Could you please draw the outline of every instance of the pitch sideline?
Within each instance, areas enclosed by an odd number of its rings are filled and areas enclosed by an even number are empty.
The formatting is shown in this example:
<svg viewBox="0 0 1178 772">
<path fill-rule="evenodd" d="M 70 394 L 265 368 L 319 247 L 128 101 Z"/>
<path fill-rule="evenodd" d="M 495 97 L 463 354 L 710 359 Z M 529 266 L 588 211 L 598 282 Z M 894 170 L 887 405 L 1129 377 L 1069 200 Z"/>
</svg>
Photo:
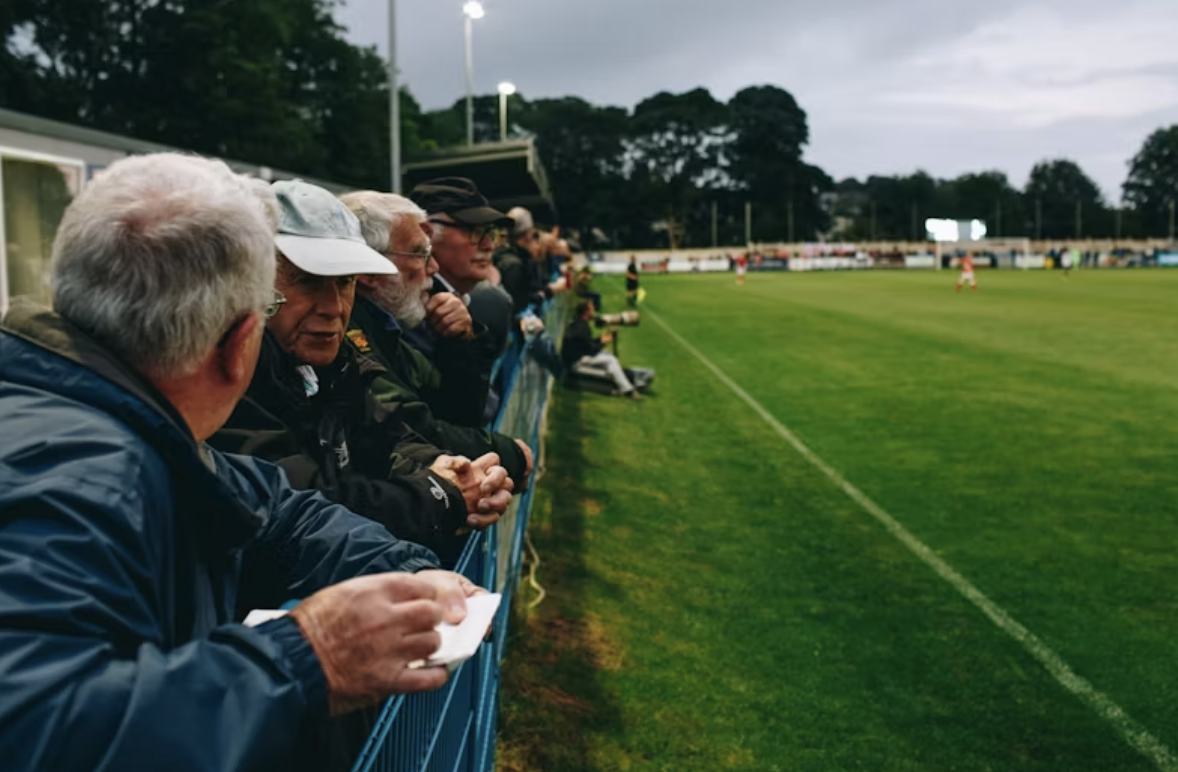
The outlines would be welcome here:
<svg viewBox="0 0 1178 772">
<path fill-rule="evenodd" d="M 999 628 L 1023 646 L 1061 685 L 1113 726 L 1130 746 L 1154 763 L 1161 772 L 1178 772 L 1178 758 L 1168 748 L 1108 697 L 1072 670 L 1060 656 L 957 572 L 884 510 L 819 457 L 717 366 L 681 336 L 648 307 L 642 311 L 708 369 L 725 385 L 747 404 L 806 460 L 829 478 L 917 557 L 979 609 Z"/>
</svg>

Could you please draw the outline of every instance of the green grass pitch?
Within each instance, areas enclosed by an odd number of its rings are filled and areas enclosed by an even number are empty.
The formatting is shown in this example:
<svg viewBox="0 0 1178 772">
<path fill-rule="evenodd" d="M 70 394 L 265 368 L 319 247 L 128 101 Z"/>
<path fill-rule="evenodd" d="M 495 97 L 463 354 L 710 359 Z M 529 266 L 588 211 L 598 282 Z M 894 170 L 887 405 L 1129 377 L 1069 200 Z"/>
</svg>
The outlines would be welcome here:
<svg viewBox="0 0 1178 772">
<path fill-rule="evenodd" d="M 548 597 L 535 611 L 518 614 L 505 665 L 499 763 L 502 770 L 815 770 L 1006 770 L 1127 771 L 1159 769 L 1106 720 L 1069 692 L 1020 645 L 902 545 L 649 316 L 640 327 L 621 332 L 622 362 L 658 369 L 653 396 L 642 403 L 559 390 L 551 407 L 545 475 L 540 484 L 531 528 Z M 980 292 L 954 294 L 955 273 L 752 274 L 741 288 L 730 274 L 647 277 L 645 305 L 838 471 L 1173 753 L 1178 737 L 1178 270 L 1076 272 L 979 272 Z M 622 307 L 620 280 L 601 277 L 608 311 Z M 535 596 L 524 587 L 518 605 Z"/>
</svg>

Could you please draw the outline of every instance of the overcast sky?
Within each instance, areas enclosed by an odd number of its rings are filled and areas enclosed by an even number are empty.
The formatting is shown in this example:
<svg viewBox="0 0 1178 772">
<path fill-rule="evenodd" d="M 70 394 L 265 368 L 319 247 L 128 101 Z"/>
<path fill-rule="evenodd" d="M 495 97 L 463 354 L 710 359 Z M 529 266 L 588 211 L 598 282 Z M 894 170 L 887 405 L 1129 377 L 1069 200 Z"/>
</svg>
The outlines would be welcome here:
<svg viewBox="0 0 1178 772">
<path fill-rule="evenodd" d="M 806 157 L 836 178 L 908 172 L 922 168 L 940 178 L 989 169 L 1003 170 L 1020 187 L 1037 160 L 1065 157 L 1078 161 L 1112 200 L 1118 200 L 1129 160 L 1152 130 L 1178 123 L 1178 0 L 605 0 L 485 0 L 486 17 L 473 23 L 476 92 L 492 93 L 500 80 L 513 80 L 527 98 L 577 95 L 596 103 L 629 107 L 660 90 L 680 92 L 703 85 L 722 101 L 747 85 L 774 84 L 791 91 L 809 115 L 811 141 Z M 448 106 L 464 94 L 462 0 L 398 0 L 398 55 L 403 79 L 427 109 Z M 387 51 L 387 0 L 351 0 L 337 13 L 353 41 Z"/>
</svg>

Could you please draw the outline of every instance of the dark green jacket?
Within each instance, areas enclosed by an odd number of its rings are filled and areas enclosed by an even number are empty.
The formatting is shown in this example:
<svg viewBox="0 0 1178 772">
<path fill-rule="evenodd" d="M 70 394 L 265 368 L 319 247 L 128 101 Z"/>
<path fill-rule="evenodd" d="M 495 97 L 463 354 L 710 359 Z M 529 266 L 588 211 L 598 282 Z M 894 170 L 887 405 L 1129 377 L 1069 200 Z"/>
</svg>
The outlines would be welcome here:
<svg viewBox="0 0 1178 772">
<path fill-rule="evenodd" d="M 349 343 L 361 354 L 375 359 L 389 371 L 372 382 L 371 390 L 379 403 L 392 414 L 394 420 L 401 421 L 430 443 L 472 459 L 495 452 L 520 492 L 526 469 L 526 460 L 513 438 L 481 427 L 490 374 L 495 359 L 493 345 L 487 336 L 481 335 L 472 342 L 438 340 L 433 364 L 404 340 L 401 329 L 390 315 L 367 299 L 358 298 L 352 314 L 348 335 Z"/>
<path fill-rule="evenodd" d="M 447 562 L 455 558 L 466 540 L 457 531 L 465 530 L 466 508 L 460 491 L 454 485 L 423 468 L 443 452 L 394 419 L 375 399 L 369 386 L 386 371 L 382 365 L 344 346 L 332 367 L 319 369 L 320 392 L 307 398 L 295 363 L 267 332 L 255 375 L 247 392 L 224 427 L 209 442 L 219 450 L 256 456 L 276 463 L 285 469 L 293 487 L 320 490 L 330 499 L 384 525 L 395 536 L 431 548 Z"/>
</svg>

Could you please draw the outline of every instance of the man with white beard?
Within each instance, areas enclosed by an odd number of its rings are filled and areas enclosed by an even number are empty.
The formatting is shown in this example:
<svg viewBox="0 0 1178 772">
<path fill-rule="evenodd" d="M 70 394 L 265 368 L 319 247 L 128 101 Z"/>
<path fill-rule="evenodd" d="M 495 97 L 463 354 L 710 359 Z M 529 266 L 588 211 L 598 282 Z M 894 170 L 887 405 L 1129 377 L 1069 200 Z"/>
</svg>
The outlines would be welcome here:
<svg viewBox="0 0 1178 772">
<path fill-rule="evenodd" d="M 428 294 L 439 265 L 431 254 L 431 227 L 424 212 L 407 197 L 364 190 L 340 198 L 359 220 L 364 239 L 371 248 L 389 258 L 398 269 L 398 274 L 361 276 L 347 337 L 356 350 L 379 361 L 390 372 L 373 383 L 372 391 L 383 406 L 432 444 L 461 455 L 495 452 L 519 491 L 523 490 L 532 468 L 532 454 L 525 442 L 482 428 L 491 370 L 498 353 L 484 326 L 473 322 L 462 299 L 451 293 Z M 405 341 L 404 332 L 426 321 L 437 334 L 432 362 Z"/>
</svg>

